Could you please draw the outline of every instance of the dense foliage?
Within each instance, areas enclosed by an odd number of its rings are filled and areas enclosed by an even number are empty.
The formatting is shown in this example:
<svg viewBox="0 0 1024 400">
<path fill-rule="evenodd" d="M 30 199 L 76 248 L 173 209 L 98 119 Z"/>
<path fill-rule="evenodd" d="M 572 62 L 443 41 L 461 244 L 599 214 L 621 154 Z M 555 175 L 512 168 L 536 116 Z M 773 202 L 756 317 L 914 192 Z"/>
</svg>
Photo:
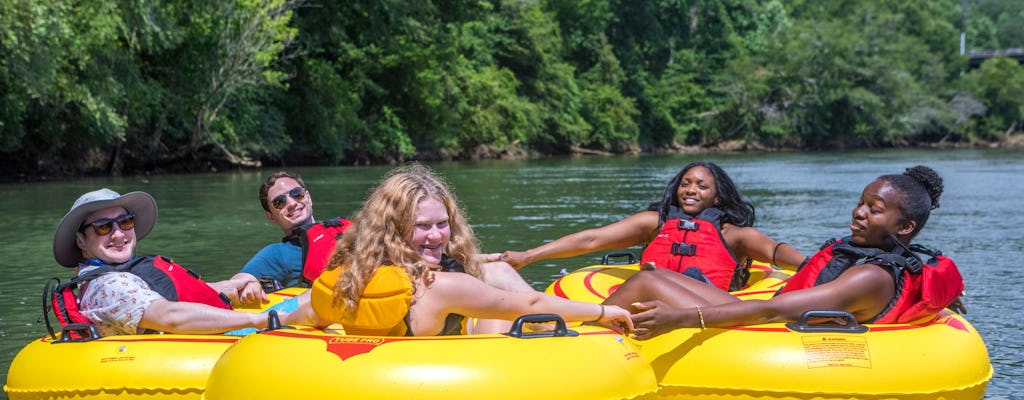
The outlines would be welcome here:
<svg viewBox="0 0 1024 400">
<path fill-rule="evenodd" d="M 1024 67 L 1010 58 L 991 59 L 973 71 L 958 50 L 961 27 L 966 27 L 968 49 L 1024 47 L 1024 4 L 1017 0 L 670 0 L 378 0 L 324 1 L 320 0 L 126 1 L 49 2 L 0 0 L 0 167 L 5 178 L 46 175 L 114 174 L 158 170 L 193 170 L 273 163 L 337 165 L 391 162 L 414 159 L 503 157 L 534 153 L 672 151 L 686 146 L 823 148 L 993 142 L 1020 130 L 1024 116 Z"/>
</svg>

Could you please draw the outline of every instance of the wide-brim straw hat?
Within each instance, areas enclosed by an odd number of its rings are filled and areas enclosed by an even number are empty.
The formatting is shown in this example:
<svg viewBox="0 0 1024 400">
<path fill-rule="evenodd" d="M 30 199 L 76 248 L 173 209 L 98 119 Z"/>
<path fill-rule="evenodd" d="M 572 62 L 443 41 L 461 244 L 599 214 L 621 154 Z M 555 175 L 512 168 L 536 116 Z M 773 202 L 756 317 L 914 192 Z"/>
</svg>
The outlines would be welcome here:
<svg viewBox="0 0 1024 400">
<path fill-rule="evenodd" d="M 121 195 L 110 189 L 105 188 L 86 193 L 79 197 L 68 212 L 62 219 L 59 224 L 54 237 L 53 248 L 54 257 L 59 264 L 66 267 L 76 267 L 82 256 L 81 251 L 76 242 L 77 238 L 76 234 L 87 216 L 96 211 L 111 207 L 121 206 L 134 216 L 136 241 L 144 238 L 152 229 L 156 222 L 157 216 L 157 207 L 155 199 L 147 193 L 139 191 L 132 192 Z"/>
</svg>

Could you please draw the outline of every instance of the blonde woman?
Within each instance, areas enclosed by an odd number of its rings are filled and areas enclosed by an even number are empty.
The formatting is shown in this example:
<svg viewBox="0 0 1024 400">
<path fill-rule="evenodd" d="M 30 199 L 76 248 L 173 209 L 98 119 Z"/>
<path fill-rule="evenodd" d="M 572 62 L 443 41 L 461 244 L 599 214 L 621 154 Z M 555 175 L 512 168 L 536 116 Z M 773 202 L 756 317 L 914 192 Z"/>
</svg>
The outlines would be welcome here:
<svg viewBox="0 0 1024 400">
<path fill-rule="evenodd" d="M 332 322 L 340 322 L 349 334 L 386 335 L 444 335 L 465 333 L 465 317 L 513 320 L 521 315 L 537 313 L 555 313 L 570 321 L 590 321 L 621 332 L 632 329 L 629 313 L 620 307 L 577 302 L 535 292 L 508 292 L 482 283 L 478 243 L 455 198 L 444 181 L 425 166 L 413 164 L 395 170 L 388 174 L 353 217 L 354 224 L 339 243 L 328 269 L 314 284 L 309 301 L 303 301 L 299 310 L 289 315 L 286 323 L 324 326 Z"/>
</svg>

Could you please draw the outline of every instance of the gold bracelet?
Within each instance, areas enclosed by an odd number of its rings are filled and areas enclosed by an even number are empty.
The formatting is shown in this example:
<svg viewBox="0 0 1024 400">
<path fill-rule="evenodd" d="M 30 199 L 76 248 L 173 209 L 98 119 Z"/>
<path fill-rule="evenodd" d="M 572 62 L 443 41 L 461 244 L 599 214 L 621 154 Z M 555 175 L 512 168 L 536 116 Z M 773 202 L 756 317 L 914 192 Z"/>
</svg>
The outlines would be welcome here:
<svg viewBox="0 0 1024 400">
<path fill-rule="evenodd" d="M 700 326 L 701 330 L 707 329 L 706 328 L 706 327 L 702 312 L 702 311 L 699 305 L 695 305 L 696 310 L 699 318 Z"/>
</svg>

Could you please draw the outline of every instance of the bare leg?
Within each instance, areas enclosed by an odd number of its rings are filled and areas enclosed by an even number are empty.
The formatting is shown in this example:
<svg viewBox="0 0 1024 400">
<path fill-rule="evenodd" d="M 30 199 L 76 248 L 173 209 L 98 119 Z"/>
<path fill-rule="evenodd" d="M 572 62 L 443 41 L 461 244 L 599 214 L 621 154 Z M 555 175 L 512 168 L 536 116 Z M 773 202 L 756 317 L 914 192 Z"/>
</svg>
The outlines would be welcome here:
<svg viewBox="0 0 1024 400">
<path fill-rule="evenodd" d="M 730 294 L 715 287 L 695 280 L 675 272 L 663 269 L 648 270 L 639 272 L 627 280 L 603 302 L 629 309 L 632 303 L 659 300 L 673 307 L 691 307 L 696 304 L 704 305 L 709 304 L 720 304 L 739 300 Z"/>
<path fill-rule="evenodd" d="M 484 263 L 482 267 L 484 282 L 493 287 L 504 290 L 514 292 L 529 292 L 534 290 L 511 265 L 502 261 Z M 479 334 L 488 333 L 504 333 L 508 332 L 512 325 L 512 321 L 505 320 L 485 319 L 475 320 L 475 324 L 467 324 L 468 333 L 475 333 Z"/>
</svg>

